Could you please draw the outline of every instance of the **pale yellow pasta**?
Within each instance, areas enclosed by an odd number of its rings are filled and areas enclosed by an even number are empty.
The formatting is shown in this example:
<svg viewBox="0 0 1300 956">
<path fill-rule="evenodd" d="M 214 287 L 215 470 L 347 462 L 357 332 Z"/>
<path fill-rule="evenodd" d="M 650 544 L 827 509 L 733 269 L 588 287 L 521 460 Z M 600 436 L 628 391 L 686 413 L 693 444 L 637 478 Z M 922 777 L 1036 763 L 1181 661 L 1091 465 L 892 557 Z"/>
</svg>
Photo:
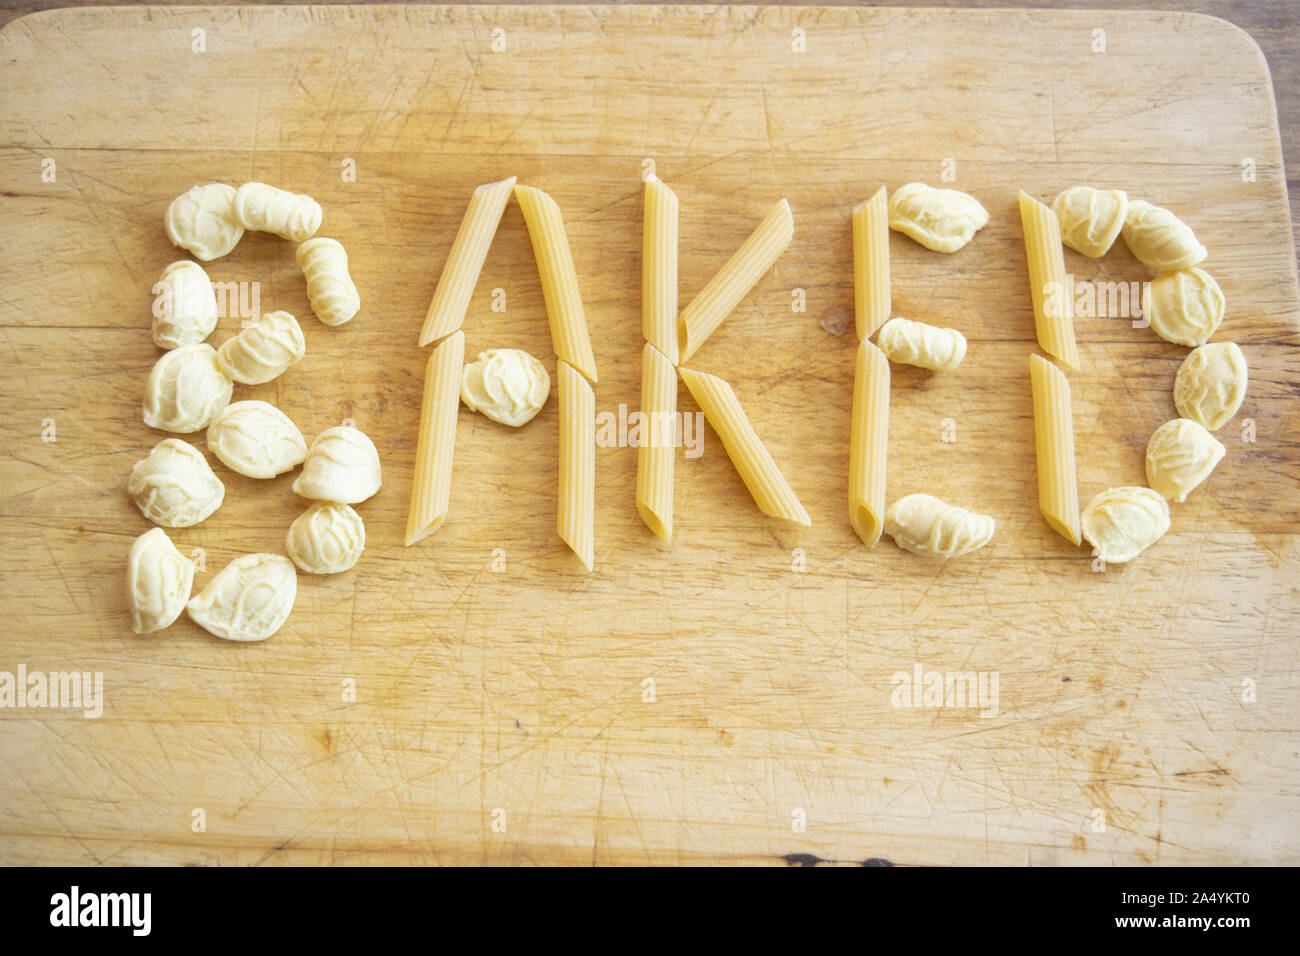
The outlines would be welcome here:
<svg viewBox="0 0 1300 956">
<path fill-rule="evenodd" d="M 1078 368 L 1079 361 L 1073 325 L 1073 304 L 1067 295 L 1060 223 L 1054 211 L 1021 191 L 1019 201 L 1038 344 L 1043 350 L 1071 368 Z"/>
<path fill-rule="evenodd" d="M 1122 232 L 1125 242 L 1135 257 L 1144 264 L 1160 271 L 1171 271 L 1191 268 L 1206 258 L 1207 250 L 1199 241 L 1192 230 L 1169 210 L 1141 200 L 1129 201 Z"/>
<path fill-rule="evenodd" d="M 1237 413 L 1244 398 L 1248 382 L 1248 372 L 1244 355 L 1236 342 L 1207 343 L 1194 349 L 1184 360 L 1176 374 L 1173 395 L 1180 416 L 1194 421 L 1211 431 L 1217 431 Z"/>
<path fill-rule="evenodd" d="M 1141 305 L 1143 313 L 1155 333 L 1167 341 L 1193 348 L 1204 344 L 1217 330 L 1224 316 L 1226 304 L 1222 290 L 1212 276 L 1200 268 L 1193 268 L 1163 273 L 1144 286 Z"/>
<path fill-rule="evenodd" d="M 597 381 L 596 366 L 573 260 L 560 208 L 549 195 L 536 188 L 516 185 L 514 192 L 522 210 L 539 272 L 554 349 L 558 357 L 581 373 L 593 384 Z"/>
<path fill-rule="evenodd" d="M 902 232 L 927 248 L 937 252 L 952 253 L 966 245 L 978 230 L 989 222 L 989 213 L 976 198 L 959 190 L 934 188 L 922 183 L 912 182 L 899 187 L 889 199 L 889 225 L 891 229 Z"/>
<path fill-rule="evenodd" d="M 217 353 L 218 362 L 223 373 L 232 380 L 244 384 L 261 384 L 272 380 L 302 359 L 306 351 L 305 337 L 299 324 L 293 315 L 283 310 L 263 314 L 259 319 L 222 344 Z"/>
<path fill-rule="evenodd" d="M 557 368 L 560 409 L 559 454 L 559 499 L 557 515 L 557 530 L 559 535 L 581 560 L 589 572 L 594 565 L 595 457 L 595 407 L 594 392 L 589 381 L 578 371 L 561 359 Z"/>
<path fill-rule="evenodd" d="M 1205 427 L 1189 419 L 1180 418 L 1167 422 L 1155 431 L 1147 446 L 1145 465 L 1149 486 L 1168 500 L 1184 502 L 1188 494 L 1205 480 L 1225 455 L 1226 449 Z"/>
<path fill-rule="evenodd" d="M 1130 561 L 1158 540 L 1170 527 L 1170 512 L 1165 498 L 1152 489 L 1138 486 L 1121 486 L 1098 493 L 1084 508 L 1081 521 L 1084 538 L 1094 547 L 1096 555 L 1107 563 L 1118 564 Z"/>
<path fill-rule="evenodd" d="M 731 386 L 721 378 L 682 367 L 679 371 L 683 380 L 721 441 L 728 455 L 759 509 L 765 514 L 807 525 L 812 524 L 809 516 L 750 423 Z"/>
<path fill-rule="evenodd" d="M 1100 190 L 1086 186 L 1072 186 L 1058 194 L 1052 205 L 1060 223 L 1063 242 L 1071 248 L 1089 257 L 1096 258 L 1105 254 L 1113 244 L 1125 222 L 1128 205 L 1127 194 L 1122 190 Z"/>
<path fill-rule="evenodd" d="M 675 365 L 679 360 L 677 332 L 678 276 L 678 198 L 663 182 L 651 174 L 645 180 L 643 221 L 642 302 L 643 337 Z"/>
<path fill-rule="evenodd" d="M 405 545 L 409 546 L 436 531 L 443 524 L 448 512 L 465 342 L 464 331 L 458 331 L 442 341 L 431 353 L 426 367 L 423 397 Z"/>
<path fill-rule="evenodd" d="M 996 526 L 993 518 L 945 502 L 929 494 L 911 494 L 894 502 L 886 511 L 884 531 L 892 537 L 898 547 L 919 555 L 947 558 L 963 556 L 986 545 L 994 535 Z"/>
<path fill-rule="evenodd" d="M 308 295 L 312 310 L 324 324 L 333 327 L 349 322 L 360 309 L 360 296 L 348 270 L 348 258 L 343 246 L 336 240 L 326 237 L 314 237 L 300 244 L 296 253 L 296 260 L 306 279 Z"/>
<path fill-rule="evenodd" d="M 436 288 L 419 337 L 421 347 L 460 330 L 484 262 L 516 181 L 513 176 L 501 181 L 480 185 L 475 190 L 464 215 Z"/>
<path fill-rule="evenodd" d="M 889 215 L 887 189 L 882 185 L 871 198 L 858 205 L 853 211 L 853 226 L 855 313 L 856 332 L 860 340 L 867 339 L 888 320 L 891 307 L 889 231 Z"/>
<path fill-rule="evenodd" d="M 886 462 L 890 385 L 889 361 L 879 348 L 864 340 L 857 350 L 851 426 L 849 497 L 850 522 L 856 533 L 869 548 L 878 543 L 882 530 L 885 510 Z"/>
<path fill-rule="evenodd" d="M 642 422 L 638 459 L 636 500 L 639 514 L 648 527 L 664 541 L 671 541 L 673 530 L 673 491 L 677 389 L 677 373 L 669 359 L 650 342 L 643 346 L 641 377 L 642 398 L 641 402 Z"/>
<path fill-rule="evenodd" d="M 244 229 L 268 232 L 299 243 L 308 239 L 318 230 L 322 219 L 322 207 L 307 194 L 297 194 L 259 182 L 244 183 L 235 193 L 232 205 L 235 218 Z"/>
<path fill-rule="evenodd" d="M 1047 523 L 1060 534 L 1077 546 L 1081 539 L 1070 384 L 1064 373 L 1051 362 L 1036 355 L 1030 355 L 1039 508 Z"/>
<path fill-rule="evenodd" d="M 967 344 L 965 337 L 955 329 L 938 327 L 896 316 L 880 329 L 877 339 L 880 348 L 891 361 L 937 371 L 952 370 L 960 364 L 966 354 Z"/>
<path fill-rule="evenodd" d="M 793 217 L 788 201 L 782 198 L 772 209 L 739 249 L 682 312 L 678 324 L 680 361 L 688 361 L 770 268 L 789 245 L 793 237 Z"/>
</svg>

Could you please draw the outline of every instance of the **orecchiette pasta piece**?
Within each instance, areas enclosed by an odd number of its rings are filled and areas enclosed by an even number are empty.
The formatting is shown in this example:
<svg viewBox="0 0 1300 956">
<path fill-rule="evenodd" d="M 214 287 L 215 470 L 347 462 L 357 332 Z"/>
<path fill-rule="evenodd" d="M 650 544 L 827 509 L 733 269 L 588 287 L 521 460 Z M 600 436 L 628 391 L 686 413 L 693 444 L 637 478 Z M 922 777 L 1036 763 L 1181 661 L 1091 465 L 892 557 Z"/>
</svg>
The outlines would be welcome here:
<svg viewBox="0 0 1300 956">
<path fill-rule="evenodd" d="M 143 421 L 147 426 L 177 433 L 193 433 L 206 427 L 219 410 L 229 404 L 234 384 L 219 365 L 216 350 L 204 343 L 179 347 L 167 352 L 154 365 L 147 380 L 143 408 Z"/>
<path fill-rule="evenodd" d="M 245 384 L 261 384 L 273 379 L 298 362 L 306 353 L 306 343 L 302 329 L 293 315 L 283 310 L 264 314 L 256 321 L 222 344 L 218 352 L 218 360 L 224 373 L 233 380 Z"/>
<path fill-rule="evenodd" d="M 187 250 L 204 262 L 225 256 L 234 248 L 244 233 L 244 228 L 235 217 L 234 210 L 235 189 L 227 184 L 212 183 L 193 187 L 171 202 L 165 216 L 165 228 L 169 239 L 176 245 Z"/>
<path fill-rule="evenodd" d="M 965 337 L 956 329 L 936 327 L 896 316 L 882 327 L 877 338 L 878 346 L 892 362 L 912 365 L 932 370 L 950 370 L 956 368 L 965 357 L 967 345 Z"/>
<path fill-rule="evenodd" d="M 336 426 L 320 433 L 311 444 L 301 472 L 293 485 L 293 491 L 306 498 L 353 504 L 366 500 L 378 491 L 382 482 L 381 468 L 377 451 L 372 441 L 359 429 L 349 426 Z"/>
<path fill-rule="evenodd" d="M 179 439 L 165 439 L 157 444 L 146 457 L 135 464 L 128 479 L 128 492 L 139 509 L 149 520 L 166 527 L 189 527 L 204 520 L 217 510 L 224 498 L 224 485 L 212 470 L 202 453 L 192 445 Z"/>
<path fill-rule="evenodd" d="M 181 260 L 167 265 L 152 290 L 155 295 L 151 333 L 154 343 L 165 350 L 203 342 L 215 328 L 218 320 L 218 306 L 210 279 L 201 266 L 188 260 Z"/>
<path fill-rule="evenodd" d="M 1109 564 L 1127 563 L 1158 540 L 1170 528 L 1170 513 L 1165 497 L 1151 489 L 1137 486 L 1123 486 L 1109 489 L 1095 496 L 1082 511 L 1081 522 L 1083 536 L 1096 550 L 1096 555 Z"/>
<path fill-rule="evenodd" d="M 1141 304 L 1144 315 L 1157 335 L 1169 342 L 1190 347 L 1202 346 L 1219 327 L 1225 312 L 1225 298 L 1218 284 L 1208 273 L 1197 267 L 1163 273 L 1150 282 L 1144 289 Z"/>
<path fill-rule="evenodd" d="M 461 399 L 468 408 L 502 424 L 518 427 L 533 419 L 545 404 L 550 392 L 550 377 L 543 364 L 526 351 L 514 349 L 495 349 L 479 353 L 478 360 L 464 367 L 460 391 Z"/>
<path fill-rule="evenodd" d="M 884 532 L 892 537 L 900 548 L 917 554 L 948 558 L 964 555 L 984 546 L 991 540 L 995 530 L 995 519 L 944 502 L 927 494 L 911 494 L 896 501 L 886 510 Z"/>
<path fill-rule="evenodd" d="M 306 278 L 308 294 L 312 310 L 323 323 L 330 326 L 338 326 L 351 320 L 361 308 L 359 294 L 348 270 L 348 257 L 342 245 L 332 238 L 316 237 L 303 242 L 297 249 L 296 259 Z"/>
<path fill-rule="evenodd" d="M 351 569 L 357 562 L 364 548 L 365 530 L 362 518 L 350 505 L 340 503 L 321 501 L 311 506 L 292 523 L 286 537 L 286 550 L 293 562 L 303 571 L 316 574 L 333 574 Z"/>
<path fill-rule="evenodd" d="M 300 243 L 314 235 L 321 223 L 322 210 L 319 204 L 308 195 L 294 193 L 259 182 L 250 182 L 242 185 L 233 197 L 234 216 L 245 229 L 272 233 Z"/>
<path fill-rule="evenodd" d="M 234 641 L 260 641 L 271 637 L 283 624 L 292 609 L 296 596 L 296 572 L 292 563 L 283 556 L 266 553 L 255 553 L 236 558 L 217 574 L 200 593 L 187 603 L 187 611 L 191 619 L 215 636 Z"/>
<path fill-rule="evenodd" d="M 1191 268 L 1206 258 L 1207 252 L 1197 239 L 1192 230 L 1170 211 L 1141 200 L 1133 200 L 1129 202 L 1122 233 L 1126 244 L 1135 257 L 1149 267 L 1164 272 Z"/>
<path fill-rule="evenodd" d="M 1150 487 L 1167 499 L 1182 503 L 1189 493 L 1202 483 L 1214 469 L 1225 454 L 1225 447 L 1200 424 L 1191 420 L 1180 418 L 1165 423 L 1154 432 L 1148 443 L 1145 461 L 1146 473 Z"/>
<path fill-rule="evenodd" d="M 889 228 L 904 233 L 931 250 L 948 253 L 955 252 L 967 244 L 977 231 L 989 222 L 989 213 L 973 196 L 956 190 L 935 188 L 921 183 L 908 183 L 896 190 L 889 198 Z"/>
<path fill-rule="evenodd" d="M 154 528 L 139 536 L 132 545 L 128 561 L 127 589 L 132 611 L 134 633 L 141 634 L 154 632 L 170 626 L 180 615 L 190 597 L 195 569 L 194 563 L 180 553 L 161 528 Z"/>
<path fill-rule="evenodd" d="M 1061 224 L 1062 239 L 1065 245 L 1089 257 L 1100 257 L 1110 249 L 1125 223 L 1128 206 L 1127 194 L 1122 190 L 1100 190 L 1086 186 L 1072 186 L 1061 192 L 1051 204 Z"/>
<path fill-rule="evenodd" d="M 272 478 L 295 467 L 305 459 L 307 451 L 306 442 L 299 429 L 281 410 L 263 401 L 247 400 L 233 403 L 220 412 L 209 427 L 207 434 L 208 448 L 228 467 L 242 475 L 262 479 Z"/>
<path fill-rule="evenodd" d="M 1245 396 L 1248 380 L 1247 367 L 1243 353 L 1235 342 L 1203 344 L 1187 355 L 1177 372 L 1174 387 L 1174 401 L 1180 416 L 1194 421 L 1211 431 L 1217 431 L 1236 414 Z"/>
</svg>

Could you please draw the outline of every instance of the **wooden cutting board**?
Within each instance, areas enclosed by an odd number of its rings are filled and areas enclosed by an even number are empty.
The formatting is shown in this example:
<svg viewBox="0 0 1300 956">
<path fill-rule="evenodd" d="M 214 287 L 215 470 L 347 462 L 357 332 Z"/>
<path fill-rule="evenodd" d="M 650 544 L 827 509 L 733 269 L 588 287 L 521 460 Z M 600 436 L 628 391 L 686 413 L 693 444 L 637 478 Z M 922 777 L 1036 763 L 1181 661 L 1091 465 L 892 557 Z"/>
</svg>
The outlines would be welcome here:
<svg viewBox="0 0 1300 956">
<path fill-rule="evenodd" d="M 1214 18 L 1163 13 L 619 7 L 395 7 L 72 9 L 23 18 L 0 31 L 0 272 L 2 336 L 0 670 L 102 672 L 103 716 L 67 709 L 0 709 L 0 863 L 681 863 L 891 860 L 895 863 L 1297 863 L 1298 580 L 1297 281 L 1268 67 L 1249 36 Z M 132 636 L 122 580 L 130 541 L 149 527 L 123 491 L 130 466 L 163 436 L 141 424 L 141 390 L 158 353 L 149 339 L 150 287 L 176 251 L 161 229 L 168 201 L 194 183 L 256 179 L 313 194 L 351 257 L 364 311 L 334 331 L 312 319 L 291 243 L 251 233 L 209 272 L 303 318 L 309 353 L 276 382 L 235 392 L 278 404 L 310 435 L 351 417 L 382 453 L 385 487 L 362 507 L 369 546 L 354 572 L 301 580 L 290 622 L 265 644 L 226 644 L 184 620 L 159 635 Z M 641 174 L 648 159 L 681 197 L 681 296 L 688 302 L 778 198 L 789 197 L 797 228 L 792 246 L 692 363 L 729 379 L 814 521 L 804 530 L 760 515 L 709 429 L 699 457 L 678 459 L 676 541 L 661 545 L 636 516 L 634 448 L 599 448 L 596 571 L 588 575 L 555 535 L 557 407 L 516 433 L 461 410 L 451 518 L 431 540 L 402 548 L 423 370 L 419 325 L 472 187 L 511 174 L 554 195 L 566 217 L 599 368 L 598 412 L 638 406 Z M 1198 232 L 1230 307 L 1218 339 L 1239 341 L 1250 363 L 1251 390 L 1237 418 L 1220 432 L 1228 457 L 1173 518 L 1173 530 L 1132 565 L 1100 569 L 1047 528 L 1036 509 L 1027 359 L 1034 347 L 1016 190 L 1047 200 L 1075 182 L 1119 187 L 1177 210 Z M 999 532 L 986 550 L 946 563 L 859 543 L 845 519 L 853 360 L 850 208 L 877 188 L 917 180 L 969 190 L 988 206 L 992 222 L 961 253 L 945 257 L 893 236 L 895 312 L 963 329 L 969 358 L 952 374 L 894 369 L 889 497 L 924 490 L 995 516 Z M 1184 352 L 1121 316 L 1079 320 L 1083 368 L 1073 375 L 1082 501 L 1109 485 L 1142 483 L 1146 438 L 1174 413 L 1170 387 Z M 519 211 L 508 209 L 466 319 L 467 348 L 524 347 L 554 366 L 538 281 Z M 205 558 L 199 586 L 239 553 L 282 550 L 285 528 L 303 507 L 286 478 L 258 483 L 216 465 L 228 498 L 215 517 L 172 538 Z M 997 707 L 895 706 L 896 677 L 921 671 L 997 676 Z M 1099 262 L 1066 253 L 1075 279 L 1135 283 L 1151 276 L 1121 245 Z M 213 342 L 239 328 L 228 315 Z"/>
</svg>

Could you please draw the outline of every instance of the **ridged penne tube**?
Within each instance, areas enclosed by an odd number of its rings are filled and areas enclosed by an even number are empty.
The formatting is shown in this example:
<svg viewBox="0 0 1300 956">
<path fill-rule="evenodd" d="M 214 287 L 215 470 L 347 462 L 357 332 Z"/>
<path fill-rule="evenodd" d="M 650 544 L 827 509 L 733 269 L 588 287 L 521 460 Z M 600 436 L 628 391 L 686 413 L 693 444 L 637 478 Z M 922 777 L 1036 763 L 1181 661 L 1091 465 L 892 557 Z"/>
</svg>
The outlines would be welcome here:
<svg viewBox="0 0 1300 956">
<path fill-rule="evenodd" d="M 453 333 L 461 327 L 484 262 L 516 181 L 513 176 L 501 181 L 480 185 L 474 190 L 438 282 L 421 331 L 420 345 L 424 346 Z"/>
<path fill-rule="evenodd" d="M 356 315 L 360 307 L 359 294 L 348 270 L 348 258 L 343 246 L 335 239 L 324 237 L 315 237 L 299 245 L 296 254 L 296 260 L 306 279 L 308 295 L 312 310 L 323 323 L 332 327 L 346 323 Z"/>
<path fill-rule="evenodd" d="M 732 257 L 683 311 L 679 320 L 679 361 L 688 361 L 770 268 L 789 245 L 793 237 L 793 217 L 788 201 L 782 198 Z"/>
<path fill-rule="evenodd" d="M 641 372 L 641 402 L 642 422 L 638 458 L 636 500 L 639 513 L 648 527 L 664 541 L 671 541 L 673 529 L 673 510 L 677 377 L 676 370 L 668 358 L 651 343 L 646 343 L 643 349 Z"/>
<path fill-rule="evenodd" d="M 852 218 L 854 261 L 855 322 L 857 335 L 861 341 L 867 339 L 888 320 L 891 306 L 888 199 L 886 187 L 882 186 L 872 197 L 854 208 Z"/>
<path fill-rule="evenodd" d="M 773 459 L 752 427 L 729 383 L 715 376 L 681 367 L 681 377 L 720 439 L 729 457 L 760 510 L 765 514 L 807 525 L 811 524 L 810 518 Z"/>
<path fill-rule="evenodd" d="M 864 340 L 860 343 L 856 358 L 851 430 L 849 485 L 849 509 L 851 526 L 868 547 L 875 547 L 881 535 L 885 511 L 886 460 L 890 387 L 889 361 L 879 348 Z"/>
<path fill-rule="evenodd" d="M 233 198 L 233 212 L 240 225 L 245 229 L 272 233 L 293 241 L 301 242 L 316 234 L 322 219 L 322 208 L 311 196 L 298 194 L 259 182 L 248 182 L 239 187 Z"/>
<path fill-rule="evenodd" d="M 1033 404 L 1038 493 L 1040 510 L 1051 527 L 1076 546 L 1080 544 L 1081 538 L 1070 386 L 1065 374 L 1051 362 L 1036 355 L 1030 355 L 1030 367 Z"/>
<path fill-rule="evenodd" d="M 522 210 L 539 272 L 554 349 L 559 358 L 581 373 L 593 384 L 597 381 L 596 366 L 575 269 L 560 208 L 549 195 L 536 188 L 516 185 L 514 192 Z"/>
<path fill-rule="evenodd" d="M 577 370 L 561 359 L 557 369 L 560 411 L 559 454 L 559 497 L 557 519 L 557 533 L 582 561 L 589 572 L 594 568 L 595 463 L 595 407 L 594 392 L 589 381 Z"/>
<path fill-rule="evenodd" d="M 679 360 L 677 333 L 678 274 L 678 197 L 653 174 L 645 179 L 643 222 L 643 246 L 642 321 L 644 338 L 657 349 L 675 366 Z"/>
<path fill-rule="evenodd" d="M 1073 325 L 1073 304 L 1067 296 L 1064 258 L 1060 221 L 1052 209 L 1021 191 L 1018 195 L 1038 344 L 1043 350 L 1071 368 L 1078 369 L 1079 361 Z"/>
<path fill-rule="evenodd" d="M 426 366 L 423 397 L 405 545 L 409 546 L 436 531 L 444 521 L 448 512 L 456 428 L 460 399 L 459 394 L 464 357 L 465 340 L 463 332 L 458 331 L 440 343 L 431 353 Z"/>
</svg>

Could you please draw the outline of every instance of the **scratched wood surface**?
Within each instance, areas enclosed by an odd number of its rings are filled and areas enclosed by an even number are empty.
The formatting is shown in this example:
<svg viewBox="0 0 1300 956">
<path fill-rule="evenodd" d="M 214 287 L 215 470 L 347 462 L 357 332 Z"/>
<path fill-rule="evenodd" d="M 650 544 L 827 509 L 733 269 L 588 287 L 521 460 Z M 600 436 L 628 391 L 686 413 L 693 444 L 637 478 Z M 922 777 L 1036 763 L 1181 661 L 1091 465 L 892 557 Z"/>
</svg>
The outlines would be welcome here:
<svg viewBox="0 0 1300 956">
<path fill-rule="evenodd" d="M 1296 752 L 1300 419 L 1295 415 L 1298 290 L 1268 70 L 1251 38 L 1220 20 L 1179 14 L 746 8 L 392 8 L 71 9 L 20 19 L 0 32 L 0 323 L 4 343 L 0 476 L 0 670 L 103 672 L 105 712 L 0 709 L 0 863 L 678 863 L 890 860 L 898 864 L 1300 862 Z M 369 547 L 354 572 L 300 580 L 296 610 L 266 644 L 225 644 L 186 621 L 148 638 L 131 635 L 122 579 L 130 540 L 148 528 L 123 491 L 129 467 L 163 436 L 140 423 L 142 384 L 158 353 L 147 335 L 151 284 L 175 251 L 160 227 L 169 200 L 194 182 L 257 178 L 313 193 L 326 208 L 323 231 L 349 246 L 363 314 L 335 331 L 312 319 L 289 243 L 253 234 L 209 270 L 215 281 L 257 283 L 262 305 L 303 317 L 309 355 L 275 383 L 236 391 L 279 404 L 309 436 L 349 416 L 377 442 L 385 487 L 363 506 Z M 554 535 L 556 406 L 516 434 L 461 410 L 451 517 L 436 537 L 402 549 L 424 354 L 414 343 L 434 283 L 473 185 L 510 174 L 551 191 L 565 212 L 600 372 L 597 410 L 638 402 L 640 173 L 646 157 L 681 196 L 681 295 L 693 296 L 778 197 L 791 199 L 797 234 L 788 252 L 692 363 L 729 379 L 815 522 L 802 530 L 760 516 L 707 428 L 699 458 L 678 458 L 676 542 L 663 546 L 638 521 L 634 449 L 598 448 L 596 573 L 586 574 Z M 1174 513 L 1172 531 L 1133 565 L 1096 570 L 1036 515 L 1027 362 L 1034 341 L 1015 201 L 1019 187 L 1045 200 L 1075 181 L 1119 186 L 1176 209 L 1198 232 L 1230 305 L 1219 339 L 1238 340 L 1251 363 L 1251 393 L 1221 436 L 1229 453 L 1209 482 Z M 941 180 L 945 161 L 993 220 L 959 255 L 939 256 L 894 235 L 895 311 L 963 328 L 970 355 L 951 375 L 895 368 L 889 496 L 924 490 L 994 515 L 1000 530 L 988 549 L 947 564 L 857 543 L 844 506 L 852 358 L 849 209 L 881 184 Z M 1074 375 L 1082 500 L 1111 484 L 1140 483 L 1146 437 L 1174 413 L 1169 390 L 1184 352 L 1117 316 L 1079 321 L 1084 368 Z M 512 345 L 554 362 L 522 218 L 509 208 L 466 320 L 468 351 Z M 206 554 L 198 586 L 238 553 L 277 549 L 302 503 L 281 480 L 244 480 L 214 461 L 228 498 L 214 518 L 173 538 Z M 998 674 L 997 709 L 893 707 L 893 674 L 923 670 Z M 1150 278 L 1121 246 L 1100 262 L 1066 254 L 1075 278 L 1120 282 Z M 223 317 L 214 343 L 239 327 Z"/>
</svg>

